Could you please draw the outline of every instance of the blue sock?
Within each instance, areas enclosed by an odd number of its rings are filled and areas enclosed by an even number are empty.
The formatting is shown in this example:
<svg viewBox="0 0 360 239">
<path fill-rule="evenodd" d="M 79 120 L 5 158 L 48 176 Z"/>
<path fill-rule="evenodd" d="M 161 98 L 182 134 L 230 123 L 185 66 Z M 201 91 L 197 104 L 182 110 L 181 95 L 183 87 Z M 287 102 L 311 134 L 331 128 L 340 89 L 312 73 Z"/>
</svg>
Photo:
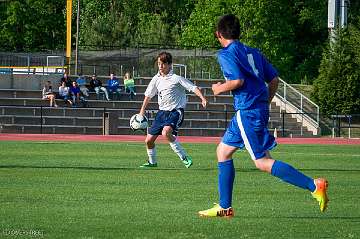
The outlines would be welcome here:
<svg viewBox="0 0 360 239">
<path fill-rule="evenodd" d="M 313 179 L 307 176 L 300 172 L 290 165 L 285 163 L 281 161 L 276 160 L 273 165 L 271 171 L 272 175 L 277 177 L 284 181 L 301 188 L 310 190 L 311 192 L 315 191 L 316 187 Z"/>
<path fill-rule="evenodd" d="M 231 207 L 232 203 L 232 196 L 233 184 L 235 176 L 235 171 L 233 161 L 231 158 L 230 160 L 223 162 L 219 162 L 218 165 L 219 174 L 218 175 L 219 197 L 220 197 L 220 206 L 223 208 L 227 208 Z"/>
</svg>

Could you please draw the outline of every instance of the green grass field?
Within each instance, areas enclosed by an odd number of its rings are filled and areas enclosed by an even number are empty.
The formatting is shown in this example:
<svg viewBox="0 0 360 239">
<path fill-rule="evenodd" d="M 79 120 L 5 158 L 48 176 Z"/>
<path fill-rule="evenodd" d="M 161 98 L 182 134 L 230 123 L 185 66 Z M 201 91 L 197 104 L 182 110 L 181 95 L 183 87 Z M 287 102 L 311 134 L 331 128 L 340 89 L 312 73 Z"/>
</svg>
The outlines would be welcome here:
<svg viewBox="0 0 360 239">
<path fill-rule="evenodd" d="M 328 210 L 324 213 L 320 213 L 317 203 L 307 191 L 286 184 L 271 176 L 256 170 L 247 153 L 240 150 L 235 156 L 236 175 L 234 189 L 233 206 L 235 210 L 234 219 L 212 218 L 198 218 L 197 211 L 211 207 L 213 202 L 217 202 L 217 165 L 215 157 L 216 144 L 183 144 L 186 149 L 194 158 L 194 166 L 187 170 L 166 144 L 158 144 L 159 167 L 155 169 L 138 169 L 147 158 L 143 143 L 37 142 L 9 142 L 1 141 L 0 146 L 0 238 L 161 238 L 360 238 L 360 146 L 279 145 L 273 152 L 273 157 L 287 162 L 313 177 L 325 176 L 329 181 L 329 192 L 330 202 Z"/>
</svg>

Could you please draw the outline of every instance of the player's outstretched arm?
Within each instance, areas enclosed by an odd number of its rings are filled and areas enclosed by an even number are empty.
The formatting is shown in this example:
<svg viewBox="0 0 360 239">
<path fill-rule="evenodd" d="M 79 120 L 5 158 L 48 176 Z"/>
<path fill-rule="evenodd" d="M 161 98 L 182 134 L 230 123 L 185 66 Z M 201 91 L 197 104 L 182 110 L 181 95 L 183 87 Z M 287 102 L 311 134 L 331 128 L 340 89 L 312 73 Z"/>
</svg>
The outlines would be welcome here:
<svg viewBox="0 0 360 239">
<path fill-rule="evenodd" d="M 218 95 L 224 92 L 230 91 L 239 88 L 243 85 L 244 81 L 245 80 L 238 79 L 236 80 L 226 80 L 226 82 L 224 83 L 219 82 L 215 84 L 212 84 L 212 88 L 214 95 Z"/>
<path fill-rule="evenodd" d="M 206 107 L 208 103 L 208 102 L 204 96 L 201 91 L 197 86 L 196 89 L 194 91 L 195 94 L 200 98 L 202 102 L 202 105 L 205 109 Z"/>
<path fill-rule="evenodd" d="M 145 111 L 147 106 L 149 103 L 151 99 L 150 97 L 146 96 L 145 95 L 142 106 L 139 113 L 141 115 L 145 115 Z"/>
</svg>

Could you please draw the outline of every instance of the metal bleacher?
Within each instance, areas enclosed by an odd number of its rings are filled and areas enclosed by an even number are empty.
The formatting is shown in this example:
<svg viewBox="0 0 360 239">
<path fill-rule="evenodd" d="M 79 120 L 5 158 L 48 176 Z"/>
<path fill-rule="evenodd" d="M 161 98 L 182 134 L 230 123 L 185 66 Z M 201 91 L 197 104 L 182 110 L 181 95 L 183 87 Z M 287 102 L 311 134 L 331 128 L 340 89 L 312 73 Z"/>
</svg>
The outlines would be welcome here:
<svg viewBox="0 0 360 239">
<path fill-rule="evenodd" d="M 137 94 L 134 99 L 130 101 L 127 94 L 122 94 L 120 99 L 108 101 L 96 99 L 95 93 L 90 93 L 87 108 L 76 108 L 68 107 L 62 102 L 58 101 L 59 108 L 48 107 L 48 101 L 41 100 L 41 90 L 7 89 L 0 89 L 0 133 L 45 133 L 62 134 L 66 133 L 79 134 L 142 134 L 145 132 L 132 132 L 129 127 L 129 120 L 132 115 L 139 112 L 143 98 L 143 94 L 147 85 L 151 78 L 142 77 L 135 80 Z M 197 96 L 193 94 L 188 94 L 188 103 L 185 112 L 185 119 L 180 131 L 180 135 L 195 136 L 222 136 L 227 124 L 234 113 L 232 103 L 232 97 L 229 95 L 224 95 L 214 96 L 211 91 L 211 85 L 214 81 L 207 79 L 195 79 L 191 80 L 198 86 L 201 87 L 202 91 L 209 101 L 208 109 L 203 109 Z M 282 129 L 284 121 L 279 107 L 272 103 L 271 108 L 269 127 L 272 132 L 275 128 L 285 134 L 283 136 L 310 136 L 313 135 L 300 125 L 291 116 L 286 116 L 286 129 Z M 154 97 L 149 105 L 147 109 L 147 114 L 151 123 L 158 108 L 156 96 Z M 104 132 L 105 123 L 113 124 L 113 130 L 110 132 Z M 105 117 L 112 116 L 112 120 L 108 121 Z"/>
</svg>

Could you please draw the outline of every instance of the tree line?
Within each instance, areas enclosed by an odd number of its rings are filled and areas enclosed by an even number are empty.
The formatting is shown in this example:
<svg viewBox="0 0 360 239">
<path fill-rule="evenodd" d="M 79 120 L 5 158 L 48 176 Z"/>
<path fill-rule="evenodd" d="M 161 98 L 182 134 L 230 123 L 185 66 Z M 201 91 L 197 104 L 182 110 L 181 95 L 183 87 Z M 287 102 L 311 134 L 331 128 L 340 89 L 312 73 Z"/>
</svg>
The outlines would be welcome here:
<svg viewBox="0 0 360 239">
<path fill-rule="evenodd" d="M 213 34 L 216 22 L 219 16 L 228 13 L 233 13 L 239 17 L 242 29 L 241 40 L 250 46 L 259 48 L 279 70 L 281 76 L 290 83 L 297 83 L 314 84 L 316 91 L 320 93 L 324 82 L 328 83 L 328 77 L 341 76 L 329 72 L 329 64 L 339 64 L 335 59 L 344 60 L 334 48 L 330 49 L 327 25 L 327 1 L 317 0 L 201 0 L 80 0 L 80 32 L 79 45 L 84 49 L 93 49 L 100 46 L 109 46 L 117 48 L 135 47 L 140 44 L 149 45 L 176 46 L 182 48 L 200 48 L 207 49 L 220 47 Z M 11 0 L 0 2 L 0 51 L 7 51 L 30 52 L 52 50 L 63 50 L 65 46 L 66 34 L 66 1 L 50 0 Z M 358 89 L 356 85 L 359 81 L 358 72 L 353 67 L 359 68 L 357 59 L 359 47 L 355 47 L 347 50 L 343 50 L 344 44 L 355 44 L 358 39 L 360 5 L 360 1 L 352 1 L 348 12 L 350 29 L 342 32 L 337 50 L 342 49 L 342 54 L 349 54 L 351 63 L 346 62 L 346 66 L 351 67 L 348 71 L 355 82 L 354 89 Z M 73 42 L 75 42 L 77 5 L 77 0 L 73 0 Z M 346 110 L 346 107 L 340 107 L 342 112 L 353 112 L 359 108 L 353 106 Z M 313 98 L 320 102 L 323 98 L 314 91 Z M 340 63 L 337 70 L 345 71 Z M 327 107 L 321 109 L 328 113 Z M 355 93 L 352 97 L 360 96 Z M 331 65 L 330 69 L 337 68 Z"/>
</svg>

